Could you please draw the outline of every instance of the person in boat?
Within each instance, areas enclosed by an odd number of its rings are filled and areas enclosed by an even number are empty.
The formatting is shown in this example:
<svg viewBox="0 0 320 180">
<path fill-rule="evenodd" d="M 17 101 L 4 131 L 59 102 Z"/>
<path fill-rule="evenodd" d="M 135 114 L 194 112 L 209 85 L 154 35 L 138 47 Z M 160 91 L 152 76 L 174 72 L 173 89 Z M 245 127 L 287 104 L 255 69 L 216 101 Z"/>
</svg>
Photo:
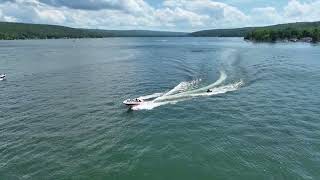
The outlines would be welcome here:
<svg viewBox="0 0 320 180">
<path fill-rule="evenodd" d="M 211 92 L 213 91 L 209 89 L 208 88 L 207 93 Z"/>
</svg>

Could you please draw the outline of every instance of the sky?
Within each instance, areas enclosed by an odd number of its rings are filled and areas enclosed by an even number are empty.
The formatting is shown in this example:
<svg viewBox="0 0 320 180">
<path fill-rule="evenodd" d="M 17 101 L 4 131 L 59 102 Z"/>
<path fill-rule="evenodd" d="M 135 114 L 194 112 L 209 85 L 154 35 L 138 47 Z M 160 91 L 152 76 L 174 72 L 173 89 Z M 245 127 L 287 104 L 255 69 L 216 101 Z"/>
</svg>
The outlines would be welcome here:
<svg viewBox="0 0 320 180">
<path fill-rule="evenodd" d="M 180 31 L 188 32 L 207 29 L 232 28 L 238 27 L 270 25 L 282 23 L 306 21 L 320 21 L 320 0 L 0 0 L 0 21 L 63 25 L 71 27 L 101 29 L 118 29 L 122 30 L 133 29 Z"/>
</svg>

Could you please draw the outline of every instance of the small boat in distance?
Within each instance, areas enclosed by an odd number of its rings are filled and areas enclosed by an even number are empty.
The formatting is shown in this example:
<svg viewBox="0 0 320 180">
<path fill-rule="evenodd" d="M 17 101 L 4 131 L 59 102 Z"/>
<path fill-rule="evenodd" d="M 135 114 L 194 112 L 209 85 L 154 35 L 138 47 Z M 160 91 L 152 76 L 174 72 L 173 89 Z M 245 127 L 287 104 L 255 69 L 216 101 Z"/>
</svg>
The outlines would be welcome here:
<svg viewBox="0 0 320 180">
<path fill-rule="evenodd" d="M 123 104 L 127 105 L 127 106 L 131 107 L 142 104 L 144 101 L 142 99 L 136 98 L 134 99 L 128 99 L 124 101 L 123 100 Z"/>
<path fill-rule="evenodd" d="M 7 79 L 6 78 L 6 74 L 0 74 L 0 81 Z"/>
</svg>

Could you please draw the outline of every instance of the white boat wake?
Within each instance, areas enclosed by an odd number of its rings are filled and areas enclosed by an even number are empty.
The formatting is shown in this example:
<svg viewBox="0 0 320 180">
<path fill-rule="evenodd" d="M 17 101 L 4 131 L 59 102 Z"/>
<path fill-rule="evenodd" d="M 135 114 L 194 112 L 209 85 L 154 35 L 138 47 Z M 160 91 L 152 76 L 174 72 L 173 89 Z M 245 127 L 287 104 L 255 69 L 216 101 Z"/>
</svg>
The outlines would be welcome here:
<svg viewBox="0 0 320 180">
<path fill-rule="evenodd" d="M 178 102 L 184 101 L 196 97 L 205 96 L 209 96 L 226 93 L 231 91 L 235 91 L 245 84 L 242 80 L 232 83 L 225 85 L 221 85 L 227 78 L 227 74 L 221 70 L 219 79 L 213 83 L 204 87 L 198 88 L 201 79 L 188 82 L 182 82 L 169 91 L 165 93 L 156 93 L 149 95 L 138 97 L 145 101 L 138 105 L 131 108 L 133 110 L 150 110 L 156 107 L 167 104 L 174 104 Z M 206 92 L 209 88 L 212 92 Z"/>
</svg>

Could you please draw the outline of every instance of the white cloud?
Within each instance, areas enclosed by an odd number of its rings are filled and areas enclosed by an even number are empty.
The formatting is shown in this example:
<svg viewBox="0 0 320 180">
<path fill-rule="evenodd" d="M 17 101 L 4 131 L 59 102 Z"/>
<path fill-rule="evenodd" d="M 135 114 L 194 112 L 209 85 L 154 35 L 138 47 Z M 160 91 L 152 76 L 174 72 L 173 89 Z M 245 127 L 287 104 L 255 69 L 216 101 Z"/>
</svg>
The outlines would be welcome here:
<svg viewBox="0 0 320 180">
<path fill-rule="evenodd" d="M 218 26 L 223 27 L 232 27 L 239 26 L 240 24 L 245 22 L 248 18 L 246 15 L 235 7 L 225 4 L 226 3 L 217 2 L 210 0 L 192 0 L 194 1 L 186 0 L 167 0 L 164 2 L 164 6 L 171 8 L 176 8 L 178 7 L 197 14 L 204 17 L 202 23 L 198 23 L 204 26 L 202 28 L 206 26 L 217 28 Z"/>
<path fill-rule="evenodd" d="M 4 15 L 1 9 L 0 10 L 0 21 L 11 22 L 15 22 L 18 20 L 16 18 L 9 16 Z"/>
<path fill-rule="evenodd" d="M 63 12 L 56 10 L 44 9 L 42 10 L 38 9 L 34 9 L 35 12 L 41 21 L 42 22 L 47 22 L 49 21 L 55 24 L 63 24 L 65 22 L 66 18 Z"/>
<path fill-rule="evenodd" d="M 313 21 L 320 20 L 320 2 L 319 0 L 313 1 L 309 3 L 302 3 L 296 0 L 291 0 L 285 8 L 284 6 L 284 11 L 283 16 L 286 18 L 296 21 Z"/>
<path fill-rule="evenodd" d="M 122 9 L 122 6 L 121 1 L 117 0 L 38 0 L 39 2 L 53 6 L 60 7 L 67 7 L 71 9 L 94 10 L 109 9 Z"/>
<path fill-rule="evenodd" d="M 188 26 L 195 27 L 199 26 L 203 26 L 205 21 L 206 21 L 210 18 L 206 15 L 200 15 L 191 11 L 186 10 L 179 7 L 175 7 L 177 8 L 166 8 L 159 10 L 158 9 L 155 13 L 156 20 L 157 18 L 161 24 L 171 26 L 178 26 L 183 27 Z"/>
<path fill-rule="evenodd" d="M 287 5 L 282 8 L 278 10 L 273 7 L 254 8 L 250 16 L 251 18 L 251 23 L 254 25 L 266 25 L 271 24 L 286 23 L 290 22 L 313 21 L 319 21 L 320 19 L 320 0 L 318 0 L 312 1 L 308 3 L 304 2 L 304 3 L 297 0 L 290 0 Z"/>
<path fill-rule="evenodd" d="M 254 8 L 252 11 L 252 16 L 251 16 L 253 23 L 254 21 L 256 25 L 260 25 L 271 24 L 280 23 L 282 20 L 282 18 L 274 7 L 266 7 L 262 8 Z"/>
<path fill-rule="evenodd" d="M 303 3 L 297 0 L 290 0 L 287 5 L 281 8 L 267 7 L 258 7 L 250 10 L 245 13 L 236 7 L 223 3 L 212 0 L 164 0 L 162 4 L 158 7 L 153 7 L 143 0 L 4 0 L 0 1 L 0 21 L 12 21 L 34 23 L 42 23 L 63 25 L 75 27 L 88 28 L 119 29 L 149 29 L 189 31 L 203 29 L 240 27 L 253 25 L 266 25 L 280 23 L 300 21 L 313 21 L 320 20 L 320 0 L 315 0 Z"/>
<path fill-rule="evenodd" d="M 313 13 L 309 10 L 311 10 L 311 4 L 301 3 L 295 0 L 291 0 L 288 4 L 284 9 L 284 14 L 286 17 L 293 18 L 298 18 L 306 14 L 307 13 Z"/>
</svg>

